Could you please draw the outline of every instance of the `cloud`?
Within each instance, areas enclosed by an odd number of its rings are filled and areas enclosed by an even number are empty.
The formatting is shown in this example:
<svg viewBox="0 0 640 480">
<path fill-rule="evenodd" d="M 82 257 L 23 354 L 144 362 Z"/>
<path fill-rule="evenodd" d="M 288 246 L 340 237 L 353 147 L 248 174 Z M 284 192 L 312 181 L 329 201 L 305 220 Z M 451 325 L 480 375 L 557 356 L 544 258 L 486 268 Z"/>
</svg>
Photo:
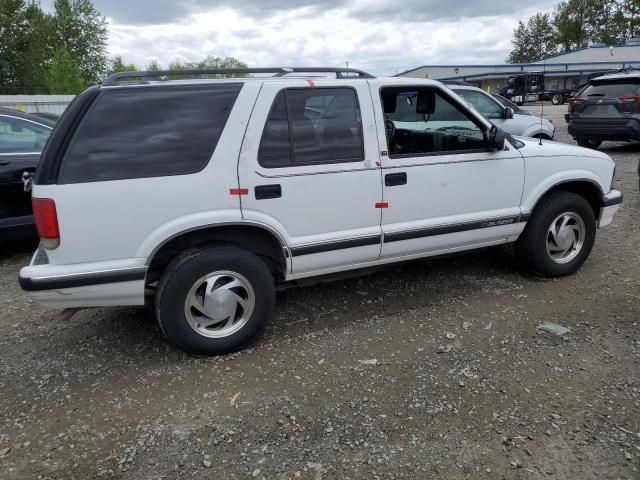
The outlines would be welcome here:
<svg viewBox="0 0 640 480">
<path fill-rule="evenodd" d="M 518 21 L 552 5 L 552 0 L 544 0 L 532 7 L 529 0 L 495 0 L 491 3 L 463 0 L 453 3 L 440 0 L 404 0 L 400 2 L 381 0 L 177 0 L 170 1 L 138 0 L 130 2 L 107 0 L 94 0 L 94 4 L 109 20 L 109 55 L 119 55 L 143 68 L 150 59 L 157 59 L 164 68 L 174 59 L 197 61 L 208 55 L 221 57 L 232 56 L 252 66 L 342 66 L 348 61 L 350 66 L 367 70 L 377 74 L 391 74 L 424 64 L 445 63 L 503 63 L 511 47 L 511 34 Z"/>
<path fill-rule="evenodd" d="M 489 2 L 480 2 L 476 0 L 459 0 L 454 2 L 443 0 L 404 0 L 400 2 L 393 2 L 386 0 L 353 0 L 349 5 L 350 16 L 372 20 L 390 20 L 406 22 L 426 22 L 446 19 L 450 20 L 471 17 L 493 17 L 513 14 L 531 7 L 532 3 L 526 0 L 493 0 Z M 547 0 L 543 0 L 536 3 L 538 10 L 553 4 Z"/>
<path fill-rule="evenodd" d="M 104 15 L 119 24 L 139 25 L 189 22 L 190 15 L 227 7 L 241 12 L 245 16 L 262 18 L 281 14 L 300 9 L 321 14 L 330 10 L 340 9 L 347 15 L 363 21 L 377 21 L 400 20 L 404 22 L 420 22 L 469 17 L 511 15 L 531 7 L 531 0 L 493 0 L 489 2 L 479 2 L 475 0 L 459 0 L 453 3 L 441 0 L 404 0 L 400 3 L 387 0 L 137 0 L 131 1 L 93 0 L 94 5 Z M 538 10 L 551 7 L 555 0 L 541 0 L 535 4 Z M 42 5 L 46 8 L 52 9 L 53 0 L 43 0 Z"/>
</svg>

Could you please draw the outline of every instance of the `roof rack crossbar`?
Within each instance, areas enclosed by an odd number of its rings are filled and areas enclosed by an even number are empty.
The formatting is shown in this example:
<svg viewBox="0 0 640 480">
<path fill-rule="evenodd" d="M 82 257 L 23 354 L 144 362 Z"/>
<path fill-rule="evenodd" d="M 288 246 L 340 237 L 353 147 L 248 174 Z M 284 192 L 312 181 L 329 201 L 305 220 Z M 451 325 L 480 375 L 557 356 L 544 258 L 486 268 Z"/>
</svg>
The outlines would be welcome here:
<svg viewBox="0 0 640 480">
<path fill-rule="evenodd" d="M 131 71 L 114 73 L 104 80 L 102 86 L 110 86 L 117 85 L 120 80 L 127 79 L 140 78 L 144 80 L 152 78 L 158 78 L 168 76 L 191 76 L 214 75 L 260 74 L 274 74 L 275 77 L 282 77 L 292 73 L 334 73 L 338 79 L 358 77 L 356 78 L 375 78 L 370 74 L 357 69 L 347 68 L 313 67 L 276 67 L 274 68 L 241 68 L 219 69 L 196 69 L 174 70 L 142 71 Z"/>
</svg>

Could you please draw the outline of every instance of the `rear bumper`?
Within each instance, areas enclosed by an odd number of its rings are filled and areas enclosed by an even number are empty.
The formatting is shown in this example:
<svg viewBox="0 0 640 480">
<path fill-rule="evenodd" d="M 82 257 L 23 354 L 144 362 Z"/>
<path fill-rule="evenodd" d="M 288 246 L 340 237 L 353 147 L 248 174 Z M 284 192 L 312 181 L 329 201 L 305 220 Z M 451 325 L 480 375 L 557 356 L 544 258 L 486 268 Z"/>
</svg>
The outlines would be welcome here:
<svg viewBox="0 0 640 480">
<path fill-rule="evenodd" d="M 584 137 L 593 140 L 640 140 L 640 120 L 636 118 L 596 118 L 592 119 L 576 118 L 569 118 L 568 132 L 574 137 Z"/>
<path fill-rule="evenodd" d="M 60 265 L 50 265 L 45 251 L 41 246 L 33 255 L 30 265 L 21 269 L 19 280 L 20 286 L 34 300 L 46 307 L 53 308 L 65 308 L 111 306 L 138 305 L 144 304 L 144 292 L 146 268 L 142 263 L 143 259 L 134 259 L 86 264 Z"/>
<path fill-rule="evenodd" d="M 623 200 L 623 196 L 621 192 L 617 190 L 612 190 L 603 197 L 603 207 L 601 208 L 600 215 L 598 221 L 598 227 L 601 228 L 608 225 L 612 223 L 613 219 Z"/>
</svg>

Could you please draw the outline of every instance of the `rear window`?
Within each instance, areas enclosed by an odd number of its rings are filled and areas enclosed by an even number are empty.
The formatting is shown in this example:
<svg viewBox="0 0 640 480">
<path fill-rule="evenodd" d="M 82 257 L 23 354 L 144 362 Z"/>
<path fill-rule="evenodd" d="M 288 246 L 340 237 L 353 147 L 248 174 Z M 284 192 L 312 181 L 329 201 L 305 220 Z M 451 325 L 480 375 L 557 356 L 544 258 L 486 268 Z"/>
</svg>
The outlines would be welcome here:
<svg viewBox="0 0 640 480">
<path fill-rule="evenodd" d="M 187 174 L 202 170 L 211 158 L 242 85 L 241 83 L 201 86 L 185 86 L 139 87 L 103 90 L 81 122 L 66 152 L 62 168 L 61 183 L 76 183 Z"/>
<path fill-rule="evenodd" d="M 594 82 L 587 87 L 580 95 L 584 97 L 593 97 L 616 98 L 636 95 L 640 86 L 640 82 L 622 81 L 617 81 L 615 82 Z"/>
</svg>

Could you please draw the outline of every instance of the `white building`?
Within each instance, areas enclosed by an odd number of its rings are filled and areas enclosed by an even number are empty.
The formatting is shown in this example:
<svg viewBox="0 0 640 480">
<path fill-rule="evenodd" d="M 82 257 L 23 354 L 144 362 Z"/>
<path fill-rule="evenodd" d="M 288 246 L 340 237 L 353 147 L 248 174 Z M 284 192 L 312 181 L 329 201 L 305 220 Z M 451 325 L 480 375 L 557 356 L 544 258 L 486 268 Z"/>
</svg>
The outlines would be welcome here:
<svg viewBox="0 0 640 480">
<path fill-rule="evenodd" d="M 572 90 L 585 83 L 591 78 L 615 70 L 626 68 L 640 68 L 640 39 L 632 39 L 625 45 L 614 46 L 596 45 L 555 56 L 533 63 L 485 65 L 426 65 L 400 73 L 398 76 L 464 81 L 475 84 L 486 90 L 495 91 L 506 82 L 506 77 L 528 71 L 545 71 L 546 89 L 563 89 Z"/>
</svg>

